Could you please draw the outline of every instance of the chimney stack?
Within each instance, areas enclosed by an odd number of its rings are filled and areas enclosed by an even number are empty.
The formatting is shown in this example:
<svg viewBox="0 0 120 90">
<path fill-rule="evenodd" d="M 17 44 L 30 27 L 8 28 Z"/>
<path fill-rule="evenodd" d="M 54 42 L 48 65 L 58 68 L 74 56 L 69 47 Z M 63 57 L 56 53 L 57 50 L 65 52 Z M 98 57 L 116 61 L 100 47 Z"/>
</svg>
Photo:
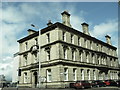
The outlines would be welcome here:
<svg viewBox="0 0 120 90">
<path fill-rule="evenodd" d="M 89 32 L 88 26 L 90 26 L 86 23 L 82 23 L 81 26 L 82 24 L 83 33 L 89 35 L 90 35 Z"/>
<path fill-rule="evenodd" d="M 65 11 L 61 13 L 62 17 L 62 23 L 67 26 L 71 27 L 70 20 L 70 13 L 69 15 L 68 11 Z"/>
<path fill-rule="evenodd" d="M 53 24 L 50 19 L 47 24 L 47 26 L 51 26 Z"/>
<path fill-rule="evenodd" d="M 36 32 L 35 30 L 29 29 L 27 30 L 29 35 L 30 35 Z"/>
<path fill-rule="evenodd" d="M 104 36 L 106 37 L 106 41 L 110 46 L 111 44 L 111 37 L 108 35 Z"/>
</svg>

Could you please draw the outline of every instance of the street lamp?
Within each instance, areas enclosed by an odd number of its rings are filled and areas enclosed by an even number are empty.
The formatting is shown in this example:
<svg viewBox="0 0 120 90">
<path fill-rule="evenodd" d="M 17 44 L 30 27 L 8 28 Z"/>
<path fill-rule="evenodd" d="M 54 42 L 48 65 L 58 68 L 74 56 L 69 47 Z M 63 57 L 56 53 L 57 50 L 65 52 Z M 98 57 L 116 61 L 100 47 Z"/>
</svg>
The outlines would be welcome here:
<svg viewBox="0 0 120 90">
<path fill-rule="evenodd" d="M 40 43 L 40 37 L 41 33 L 40 28 L 36 26 L 33 24 L 31 24 L 31 26 L 36 28 L 37 30 L 38 28 L 39 34 L 39 40 L 38 38 L 39 44 L 39 72 L 38 76 L 39 80 L 38 78 L 39 82 L 39 87 L 40 89 L 41 81 L 41 75 L 40 74 L 41 68 L 40 55 L 41 50 Z"/>
</svg>

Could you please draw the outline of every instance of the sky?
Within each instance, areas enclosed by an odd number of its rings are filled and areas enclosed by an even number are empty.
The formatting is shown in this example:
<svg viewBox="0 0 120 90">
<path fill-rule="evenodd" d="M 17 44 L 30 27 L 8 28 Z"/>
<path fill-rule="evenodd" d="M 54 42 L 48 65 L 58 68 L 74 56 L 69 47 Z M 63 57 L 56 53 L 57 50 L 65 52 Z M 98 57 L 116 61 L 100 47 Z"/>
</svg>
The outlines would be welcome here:
<svg viewBox="0 0 120 90">
<path fill-rule="evenodd" d="M 0 27 L 0 42 L 1 40 L 0 49 L 0 74 L 4 74 L 5 75 L 7 80 L 11 80 L 12 75 L 13 63 L 13 54 L 14 54 L 19 51 L 19 48 L 17 40 L 24 37 L 29 34 L 28 33 L 27 30 L 30 29 L 36 29 L 32 27 L 31 28 L 31 24 L 35 24 L 37 26 L 41 29 L 46 27 L 48 25 L 46 25 L 49 19 L 50 21 L 51 19 L 52 23 L 58 22 L 62 22 L 61 17 L 61 13 L 65 10 L 69 11 L 69 12 L 71 15 L 70 20 L 71 18 L 70 24 L 71 22 L 72 27 L 82 32 L 81 23 L 85 22 L 89 24 L 89 31 L 91 36 L 96 37 L 96 38 L 105 42 L 106 42 L 105 35 L 107 34 L 111 36 L 112 45 L 118 47 L 118 3 L 116 2 L 2 2 L 0 6 L 0 16 L 0 25 L 2 25 L 2 27 Z"/>
</svg>

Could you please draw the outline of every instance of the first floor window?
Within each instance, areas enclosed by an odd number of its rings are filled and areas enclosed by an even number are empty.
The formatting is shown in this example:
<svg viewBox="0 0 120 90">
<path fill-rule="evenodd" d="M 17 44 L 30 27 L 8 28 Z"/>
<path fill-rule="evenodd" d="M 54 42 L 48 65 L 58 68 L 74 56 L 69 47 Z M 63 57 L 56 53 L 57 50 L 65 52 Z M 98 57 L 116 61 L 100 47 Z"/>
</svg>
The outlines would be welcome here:
<svg viewBox="0 0 120 90">
<path fill-rule="evenodd" d="M 81 40 L 79 36 L 78 39 L 78 46 L 81 46 Z"/>
<path fill-rule="evenodd" d="M 110 60 L 110 66 L 113 66 L 112 59 L 111 57 Z"/>
<path fill-rule="evenodd" d="M 27 63 L 27 55 L 24 55 L 24 64 L 26 67 Z"/>
<path fill-rule="evenodd" d="M 114 59 L 114 66 L 116 67 L 117 66 L 116 63 L 116 59 Z"/>
<path fill-rule="evenodd" d="M 68 69 L 66 68 L 64 68 L 64 81 L 68 81 Z"/>
<path fill-rule="evenodd" d="M 64 59 L 67 59 L 67 49 L 65 48 L 63 52 L 64 54 Z"/>
<path fill-rule="evenodd" d="M 34 58 L 34 59 L 35 64 L 38 60 L 38 53 L 36 52 L 33 54 Z"/>
<path fill-rule="evenodd" d="M 95 64 L 95 56 L 93 52 L 92 55 L 93 64 Z"/>
<path fill-rule="evenodd" d="M 51 82 L 52 80 L 51 69 L 48 69 L 47 72 L 47 82 Z"/>
<path fill-rule="evenodd" d="M 86 52 L 86 60 L 88 64 L 89 62 L 89 54 L 90 53 Z"/>
<path fill-rule="evenodd" d="M 98 64 L 100 64 L 100 56 L 99 55 L 97 56 Z"/>
<path fill-rule="evenodd" d="M 80 62 L 81 61 L 82 63 L 82 51 L 79 51 Z"/>
<path fill-rule="evenodd" d="M 72 60 L 75 61 L 75 52 L 76 51 L 72 50 Z"/>
</svg>

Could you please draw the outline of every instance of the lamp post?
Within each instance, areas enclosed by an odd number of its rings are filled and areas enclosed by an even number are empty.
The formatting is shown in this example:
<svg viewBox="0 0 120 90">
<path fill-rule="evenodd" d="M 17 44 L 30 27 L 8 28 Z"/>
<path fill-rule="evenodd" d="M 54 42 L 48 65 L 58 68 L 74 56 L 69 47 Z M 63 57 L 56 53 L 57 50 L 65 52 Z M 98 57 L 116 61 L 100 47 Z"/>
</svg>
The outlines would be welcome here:
<svg viewBox="0 0 120 90">
<path fill-rule="evenodd" d="M 38 38 L 39 44 L 39 74 L 38 75 L 39 85 L 38 85 L 40 89 L 41 83 L 41 74 L 40 76 L 41 72 L 40 74 L 41 68 L 40 55 L 41 50 L 40 43 L 40 37 L 41 33 L 40 28 L 36 26 L 33 24 L 31 24 L 31 26 L 37 29 L 38 29 L 39 33 L 39 40 Z"/>
</svg>

